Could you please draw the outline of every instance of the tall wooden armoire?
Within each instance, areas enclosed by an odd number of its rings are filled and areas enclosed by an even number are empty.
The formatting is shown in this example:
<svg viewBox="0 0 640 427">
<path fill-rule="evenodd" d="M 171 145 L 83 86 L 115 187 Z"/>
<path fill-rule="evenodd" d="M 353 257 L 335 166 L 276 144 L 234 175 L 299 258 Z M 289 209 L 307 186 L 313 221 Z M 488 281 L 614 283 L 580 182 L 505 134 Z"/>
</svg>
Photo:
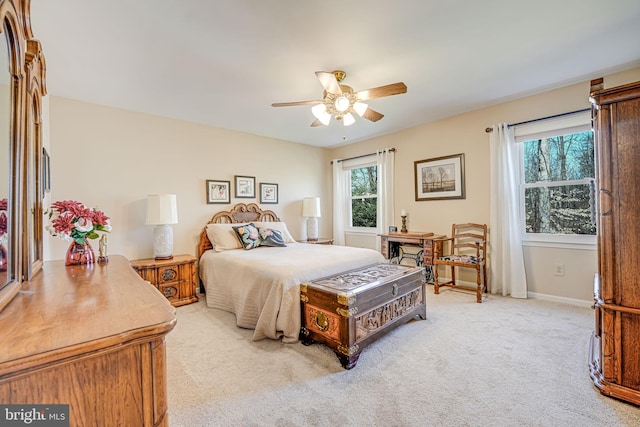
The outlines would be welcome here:
<svg viewBox="0 0 640 427">
<path fill-rule="evenodd" d="M 595 385 L 603 394 L 640 405 L 640 82 L 604 89 L 603 78 L 591 81 L 591 99 L 593 110 L 597 170 L 598 272 L 594 286 L 595 312 L 595 330 L 591 339 L 590 358 L 590 373 Z"/>
</svg>

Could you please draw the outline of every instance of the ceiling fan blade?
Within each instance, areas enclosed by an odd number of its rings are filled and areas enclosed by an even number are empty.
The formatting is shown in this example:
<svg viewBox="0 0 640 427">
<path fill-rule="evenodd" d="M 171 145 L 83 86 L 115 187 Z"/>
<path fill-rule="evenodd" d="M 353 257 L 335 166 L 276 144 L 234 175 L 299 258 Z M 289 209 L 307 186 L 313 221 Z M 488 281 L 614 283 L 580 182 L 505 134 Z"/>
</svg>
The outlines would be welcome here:
<svg viewBox="0 0 640 427">
<path fill-rule="evenodd" d="M 324 101 L 318 100 L 314 100 L 316 101 L 305 101 L 293 102 L 273 103 L 270 105 L 273 107 L 294 106 L 307 105 L 319 104 L 323 102 Z"/>
<path fill-rule="evenodd" d="M 310 126 L 313 127 L 315 127 L 323 125 L 320 121 L 319 119 L 315 119 L 311 124 Z"/>
<path fill-rule="evenodd" d="M 384 117 L 384 115 L 370 108 L 368 108 L 362 116 L 364 118 L 369 120 L 373 122 L 375 122 L 379 120 Z"/>
<path fill-rule="evenodd" d="M 342 91 L 338 82 L 335 76 L 332 72 L 317 71 L 315 74 L 319 79 L 326 92 L 337 95 L 342 94 Z"/>
<path fill-rule="evenodd" d="M 405 84 L 401 82 L 391 84 L 366 90 L 360 91 L 356 93 L 357 98 L 362 101 L 372 99 L 394 95 L 398 94 L 402 94 L 407 92 L 407 88 Z"/>
</svg>

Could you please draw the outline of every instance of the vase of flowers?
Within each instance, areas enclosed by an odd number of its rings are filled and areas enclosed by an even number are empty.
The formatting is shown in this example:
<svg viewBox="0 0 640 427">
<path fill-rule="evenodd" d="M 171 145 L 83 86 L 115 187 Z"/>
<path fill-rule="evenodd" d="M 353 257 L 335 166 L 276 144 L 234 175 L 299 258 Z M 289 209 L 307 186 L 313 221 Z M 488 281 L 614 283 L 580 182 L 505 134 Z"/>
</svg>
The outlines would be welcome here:
<svg viewBox="0 0 640 427">
<path fill-rule="evenodd" d="M 7 198 L 2 198 L 4 199 L 0 199 L 0 272 L 7 270 L 7 265 L 8 259 L 7 255 L 6 244 L 8 240 L 7 229 L 8 222 L 6 213 L 8 206 L 8 202 Z"/>
<path fill-rule="evenodd" d="M 102 211 L 87 207 L 80 202 L 68 200 L 54 202 L 49 209 L 44 213 L 48 215 L 51 222 L 46 228 L 52 236 L 58 237 L 71 242 L 65 258 L 65 265 L 93 264 L 95 256 L 88 240 L 100 237 L 99 232 L 107 232 L 111 231 L 110 220 Z"/>
</svg>

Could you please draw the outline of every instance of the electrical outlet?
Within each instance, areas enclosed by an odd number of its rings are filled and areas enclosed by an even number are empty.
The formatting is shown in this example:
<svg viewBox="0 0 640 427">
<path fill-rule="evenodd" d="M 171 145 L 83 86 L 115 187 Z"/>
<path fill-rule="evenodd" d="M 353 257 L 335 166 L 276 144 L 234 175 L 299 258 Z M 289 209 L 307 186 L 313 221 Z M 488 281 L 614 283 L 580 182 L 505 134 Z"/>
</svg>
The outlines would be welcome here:
<svg viewBox="0 0 640 427">
<path fill-rule="evenodd" d="M 558 263 L 554 264 L 554 275 L 557 276 L 564 276 L 565 274 L 565 265 L 563 264 L 556 264 Z"/>
</svg>

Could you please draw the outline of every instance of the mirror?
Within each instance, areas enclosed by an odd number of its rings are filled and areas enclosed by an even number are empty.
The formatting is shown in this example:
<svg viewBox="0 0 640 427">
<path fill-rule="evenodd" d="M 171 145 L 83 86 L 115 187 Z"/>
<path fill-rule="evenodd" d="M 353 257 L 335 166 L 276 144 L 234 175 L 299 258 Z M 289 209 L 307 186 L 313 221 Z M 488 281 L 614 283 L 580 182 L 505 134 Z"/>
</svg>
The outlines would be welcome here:
<svg viewBox="0 0 640 427">
<path fill-rule="evenodd" d="M 29 260 L 25 266 L 25 279 L 29 280 L 43 265 L 43 238 L 42 234 L 43 226 L 42 200 L 44 195 L 42 184 L 43 167 L 42 169 L 43 151 L 41 141 L 39 91 L 37 86 L 28 88 L 30 92 L 34 91 L 28 106 L 26 137 L 27 142 L 25 155 L 26 163 L 26 180 L 24 184 L 26 191 L 26 205 L 28 210 L 26 226 L 27 234 L 27 243 L 25 247 L 25 260 Z"/>
<path fill-rule="evenodd" d="M 12 243 L 10 238 L 11 210 L 11 187 L 12 165 L 11 156 L 12 152 L 11 135 L 11 98 L 9 60 L 10 56 L 8 48 L 6 22 L 2 29 L 2 36 L 5 40 L 0 45 L 0 157 L 0 290 L 12 282 L 10 267 L 11 263 Z"/>
<path fill-rule="evenodd" d="M 41 97 L 46 95 L 45 76 L 45 64 L 40 43 L 33 38 L 30 21 L 29 0 L 0 0 L 0 38 L 4 38 L 4 43 L 0 43 L 0 117 L 0 310 L 10 303 L 24 282 L 31 279 L 42 267 L 43 262 L 42 222 L 42 164 Z"/>
</svg>

